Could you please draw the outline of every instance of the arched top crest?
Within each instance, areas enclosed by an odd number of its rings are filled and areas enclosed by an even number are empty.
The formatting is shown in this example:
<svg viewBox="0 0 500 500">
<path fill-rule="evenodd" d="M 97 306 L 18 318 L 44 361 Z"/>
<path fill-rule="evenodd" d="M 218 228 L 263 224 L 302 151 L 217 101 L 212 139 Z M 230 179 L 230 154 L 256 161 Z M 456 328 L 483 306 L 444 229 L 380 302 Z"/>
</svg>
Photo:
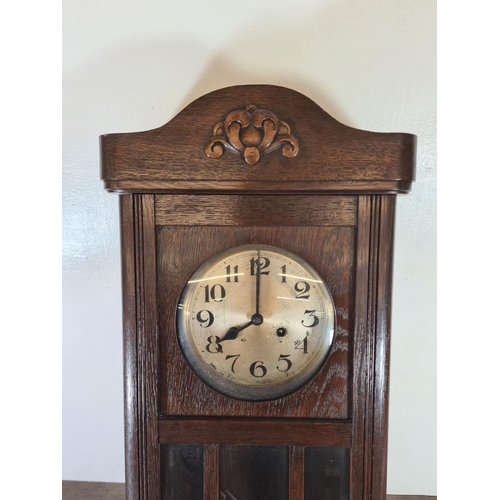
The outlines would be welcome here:
<svg viewBox="0 0 500 500">
<path fill-rule="evenodd" d="M 124 193 L 201 192 L 308 192 L 397 193 L 408 192 L 414 179 L 416 136 L 404 133 L 378 133 L 355 129 L 341 124 L 306 96 L 288 88 L 269 85 L 242 85 L 217 90 L 198 98 L 162 127 L 144 132 L 101 135 L 101 176 L 108 190 Z"/>
</svg>

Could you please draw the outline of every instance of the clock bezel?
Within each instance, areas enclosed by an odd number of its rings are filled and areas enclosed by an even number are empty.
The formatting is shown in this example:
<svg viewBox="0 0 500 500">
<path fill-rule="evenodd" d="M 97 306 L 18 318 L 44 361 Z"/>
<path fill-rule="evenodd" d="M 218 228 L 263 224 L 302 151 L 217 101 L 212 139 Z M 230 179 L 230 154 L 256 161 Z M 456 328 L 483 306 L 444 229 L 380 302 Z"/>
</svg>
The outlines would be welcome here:
<svg viewBox="0 0 500 500">
<path fill-rule="evenodd" d="M 267 401 L 285 397 L 299 390 L 316 376 L 324 365 L 332 349 L 336 336 L 336 310 L 332 295 L 321 276 L 309 263 L 299 256 L 284 249 L 275 246 L 262 244 L 245 244 L 231 247 L 215 254 L 205 261 L 191 276 L 184 286 L 176 307 L 176 334 L 180 349 L 187 363 L 199 379 L 212 389 L 226 396 L 243 401 L 256 402 Z M 212 369 L 199 353 L 191 336 L 188 321 L 190 314 L 184 307 L 188 297 L 194 292 L 195 286 L 189 282 L 198 282 L 215 264 L 239 253 L 259 250 L 277 253 L 301 266 L 316 280 L 325 309 L 325 319 L 322 334 L 324 338 L 322 345 L 316 350 L 311 359 L 299 372 L 276 383 L 263 385 L 248 385 L 226 378 L 220 373 Z"/>
</svg>

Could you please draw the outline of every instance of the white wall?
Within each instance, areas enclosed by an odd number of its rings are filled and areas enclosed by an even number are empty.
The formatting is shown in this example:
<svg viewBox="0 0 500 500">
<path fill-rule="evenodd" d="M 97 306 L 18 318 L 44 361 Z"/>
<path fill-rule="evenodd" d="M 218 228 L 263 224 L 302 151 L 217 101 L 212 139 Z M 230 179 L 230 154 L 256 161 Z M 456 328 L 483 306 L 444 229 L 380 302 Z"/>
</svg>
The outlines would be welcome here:
<svg viewBox="0 0 500 500">
<path fill-rule="evenodd" d="M 215 89 L 236 84 L 265 83 L 287 86 L 309 96 L 339 121 L 358 128 L 384 132 L 406 132 L 418 135 L 417 180 L 411 193 L 398 199 L 396 235 L 390 404 L 388 493 L 436 495 L 436 60 L 436 0 L 285 0 L 267 1 L 189 0 L 183 2 L 163 0 L 63 0 L 63 279 L 63 480 L 124 481 L 119 239 L 117 195 L 106 194 L 99 179 L 98 135 L 105 133 L 137 131 L 160 127 L 195 98 Z"/>
</svg>

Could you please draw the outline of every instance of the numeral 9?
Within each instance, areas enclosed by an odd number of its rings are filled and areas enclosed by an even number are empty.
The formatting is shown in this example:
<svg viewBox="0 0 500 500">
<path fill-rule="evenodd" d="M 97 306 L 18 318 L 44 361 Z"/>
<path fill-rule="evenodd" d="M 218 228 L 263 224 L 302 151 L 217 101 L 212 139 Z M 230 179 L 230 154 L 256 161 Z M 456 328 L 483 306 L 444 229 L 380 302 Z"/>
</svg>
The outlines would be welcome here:
<svg viewBox="0 0 500 500">
<path fill-rule="evenodd" d="M 196 318 L 202 328 L 207 328 L 211 326 L 213 324 L 214 320 L 214 316 L 210 311 L 206 310 L 202 310 L 197 313 Z"/>
</svg>

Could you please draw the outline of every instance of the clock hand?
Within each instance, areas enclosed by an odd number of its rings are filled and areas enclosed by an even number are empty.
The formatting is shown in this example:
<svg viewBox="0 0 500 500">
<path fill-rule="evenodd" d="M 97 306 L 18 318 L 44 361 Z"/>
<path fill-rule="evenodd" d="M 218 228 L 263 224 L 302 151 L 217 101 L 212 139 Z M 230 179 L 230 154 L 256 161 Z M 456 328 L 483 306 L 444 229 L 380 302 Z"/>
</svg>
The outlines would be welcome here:
<svg viewBox="0 0 500 500">
<path fill-rule="evenodd" d="M 262 324 L 263 320 L 262 316 L 259 314 L 260 292 L 260 282 L 261 278 L 260 261 L 260 250 L 258 250 L 257 259 L 255 263 L 257 269 L 256 272 L 256 313 L 252 316 L 251 320 L 247 323 L 238 327 L 233 327 L 229 328 L 225 334 L 219 342 L 236 339 L 241 331 L 247 328 L 252 325 L 258 325 Z"/>
<path fill-rule="evenodd" d="M 259 315 L 260 295 L 261 270 L 260 265 L 260 250 L 258 250 L 258 253 L 256 263 L 257 270 L 256 273 L 256 311 L 255 315 Z"/>
<path fill-rule="evenodd" d="M 252 316 L 251 320 L 247 323 L 238 327 L 232 327 L 228 329 L 228 330 L 219 342 L 219 343 L 226 340 L 232 340 L 236 339 L 239 333 L 240 332 L 245 329 L 252 325 L 259 326 L 263 321 L 261 314 L 256 314 Z"/>
<path fill-rule="evenodd" d="M 232 327 L 228 329 L 228 330 L 219 342 L 219 343 L 228 340 L 232 340 L 236 339 L 239 333 L 240 332 L 250 326 L 254 324 L 253 319 L 252 320 L 245 324 L 241 326 L 237 327 Z"/>
</svg>

